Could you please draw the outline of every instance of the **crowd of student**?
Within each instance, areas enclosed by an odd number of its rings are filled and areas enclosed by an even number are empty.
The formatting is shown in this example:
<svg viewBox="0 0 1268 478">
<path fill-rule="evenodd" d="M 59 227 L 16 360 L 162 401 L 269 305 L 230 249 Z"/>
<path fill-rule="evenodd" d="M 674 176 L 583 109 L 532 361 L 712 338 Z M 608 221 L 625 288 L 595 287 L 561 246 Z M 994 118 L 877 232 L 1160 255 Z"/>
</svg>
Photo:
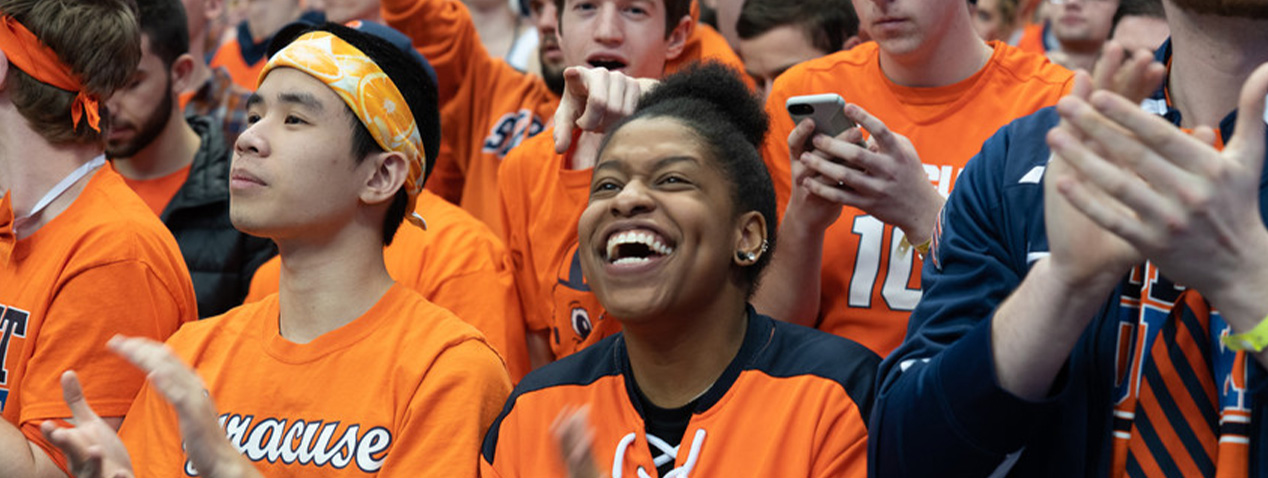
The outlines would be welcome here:
<svg viewBox="0 0 1268 478">
<path fill-rule="evenodd" d="M 0 0 L 0 412 L 0 477 L 485 476 L 489 477 L 888 476 L 1267 477 L 1268 255 L 1268 147 L 1268 0 L 530 0 Z M 794 122 L 787 106 L 803 95 L 839 94 L 850 128 L 829 135 L 812 120 Z"/>
</svg>

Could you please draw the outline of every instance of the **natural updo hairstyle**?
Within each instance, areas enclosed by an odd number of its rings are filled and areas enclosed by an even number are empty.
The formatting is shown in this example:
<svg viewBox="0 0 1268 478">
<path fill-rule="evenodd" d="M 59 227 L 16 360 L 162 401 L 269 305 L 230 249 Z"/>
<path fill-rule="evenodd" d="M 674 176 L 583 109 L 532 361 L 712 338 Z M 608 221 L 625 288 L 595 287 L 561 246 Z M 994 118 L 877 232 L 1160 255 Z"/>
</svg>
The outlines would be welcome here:
<svg viewBox="0 0 1268 478">
<path fill-rule="evenodd" d="M 670 118 L 690 128 L 709 156 L 729 180 L 731 187 L 731 199 L 737 215 L 755 210 L 765 218 L 767 249 L 754 264 L 744 267 L 742 272 L 750 298 L 757 288 L 761 274 L 768 264 L 776 246 L 777 217 L 775 195 L 771 177 L 758 151 L 768 131 L 768 118 L 761 101 L 733 69 L 713 61 L 696 64 L 665 78 L 660 85 L 640 99 L 635 113 L 615 125 L 605 137 L 599 151 L 600 158 L 614 134 L 627 124 L 640 119 Z"/>
</svg>

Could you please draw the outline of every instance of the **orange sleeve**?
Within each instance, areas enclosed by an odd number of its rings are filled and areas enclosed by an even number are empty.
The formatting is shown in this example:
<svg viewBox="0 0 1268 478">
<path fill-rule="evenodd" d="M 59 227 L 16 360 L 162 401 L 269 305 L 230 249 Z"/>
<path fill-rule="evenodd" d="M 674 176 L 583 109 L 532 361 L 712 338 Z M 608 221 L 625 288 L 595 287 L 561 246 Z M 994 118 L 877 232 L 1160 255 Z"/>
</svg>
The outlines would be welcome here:
<svg viewBox="0 0 1268 478">
<path fill-rule="evenodd" d="M 488 345 L 478 340 L 466 340 L 445 350 L 432 364 L 409 405 L 398 433 L 400 446 L 390 451 L 378 476 L 384 478 L 430 476 L 463 477 L 478 478 L 480 469 L 480 452 L 484 434 L 497 416 L 510 393 L 511 387 L 502 362 Z"/>
<path fill-rule="evenodd" d="M 117 334 L 145 337 L 161 341 L 174 333 L 181 323 L 197 318 L 193 299 L 158 276 L 155 270 L 137 261 L 122 261 L 85 270 L 65 283 L 53 300 L 41 329 L 22 384 L 20 428 L 28 439 L 48 451 L 54 462 L 64 467 L 65 459 L 57 449 L 45 440 L 37 427 L 43 420 L 71 417 L 71 413 L 62 399 L 60 377 L 65 370 L 76 370 L 80 377 L 88 402 L 101 417 L 124 416 L 145 379 L 143 373 L 105 348 L 105 341 Z"/>
<path fill-rule="evenodd" d="M 248 293 L 244 300 L 244 304 L 254 302 L 264 298 L 271 294 L 278 292 L 280 280 L 280 256 L 274 256 L 267 261 L 258 268 L 252 277 L 249 287 Z"/>
<path fill-rule="evenodd" d="M 427 59 L 437 74 L 439 101 L 442 107 L 455 97 L 462 83 L 470 78 L 472 67 L 476 62 L 472 59 L 488 56 L 477 34 L 474 23 L 466 6 L 458 0 L 381 0 L 381 7 L 384 20 L 387 24 L 411 38 L 415 49 Z"/>
</svg>

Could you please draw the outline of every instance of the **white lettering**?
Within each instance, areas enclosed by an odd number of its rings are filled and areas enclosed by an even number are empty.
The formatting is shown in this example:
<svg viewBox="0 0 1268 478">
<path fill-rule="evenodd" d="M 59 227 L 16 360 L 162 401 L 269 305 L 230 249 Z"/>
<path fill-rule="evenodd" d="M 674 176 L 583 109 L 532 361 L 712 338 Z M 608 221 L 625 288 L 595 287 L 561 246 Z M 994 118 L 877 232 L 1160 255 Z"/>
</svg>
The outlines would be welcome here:
<svg viewBox="0 0 1268 478">
<path fill-rule="evenodd" d="M 256 462 L 267 461 L 271 463 L 281 462 L 288 465 L 343 468 L 355 462 L 358 468 L 369 473 L 377 472 L 382 468 L 392 441 L 391 431 L 383 427 L 371 427 L 362 434 L 362 424 L 351 424 L 345 427 L 341 426 L 341 422 L 307 421 L 300 419 L 280 419 L 271 417 L 256 421 L 254 416 L 226 414 L 219 417 L 220 424 L 225 430 L 226 436 L 245 457 Z M 183 471 L 189 476 L 198 476 L 197 470 L 187 458 Z"/>
</svg>

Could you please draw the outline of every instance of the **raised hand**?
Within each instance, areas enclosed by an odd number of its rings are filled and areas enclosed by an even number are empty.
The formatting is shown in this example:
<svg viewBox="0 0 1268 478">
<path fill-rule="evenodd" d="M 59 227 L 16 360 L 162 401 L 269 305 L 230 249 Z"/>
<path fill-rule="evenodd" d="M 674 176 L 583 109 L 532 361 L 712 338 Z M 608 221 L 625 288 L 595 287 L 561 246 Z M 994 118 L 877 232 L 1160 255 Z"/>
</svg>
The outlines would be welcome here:
<svg viewBox="0 0 1268 478">
<path fill-rule="evenodd" d="M 564 71 L 565 90 L 554 118 L 554 137 L 557 153 L 563 154 L 571 148 L 575 131 L 601 133 L 621 119 L 633 113 L 641 96 L 660 82 L 650 79 L 637 79 L 603 68 L 570 67 Z"/>
<path fill-rule="evenodd" d="M 1061 194 L 1091 220 L 1137 248 L 1173 280 L 1199 290 L 1226 314 L 1246 302 L 1256 302 L 1268 285 L 1268 278 L 1261 277 L 1268 268 L 1263 252 L 1268 249 L 1268 235 L 1259 212 L 1259 191 L 1264 155 L 1264 111 L 1268 85 L 1268 65 L 1260 66 L 1243 86 L 1235 132 L 1221 152 L 1213 145 L 1217 135 L 1208 127 L 1200 127 L 1188 135 L 1162 119 L 1144 112 L 1126 99 L 1107 93 L 1094 93 L 1088 102 L 1071 102 L 1062 113 L 1067 122 L 1085 136 L 1084 142 L 1093 147 L 1062 145 L 1062 154 L 1080 174 L 1058 184 Z"/>
<path fill-rule="evenodd" d="M 567 478 L 598 478 L 610 476 L 601 473 L 593 458 L 593 446 L 594 434 L 589 423 L 589 408 L 585 406 L 579 407 L 567 406 L 559 413 L 551 427 L 567 471 Z"/>
</svg>

